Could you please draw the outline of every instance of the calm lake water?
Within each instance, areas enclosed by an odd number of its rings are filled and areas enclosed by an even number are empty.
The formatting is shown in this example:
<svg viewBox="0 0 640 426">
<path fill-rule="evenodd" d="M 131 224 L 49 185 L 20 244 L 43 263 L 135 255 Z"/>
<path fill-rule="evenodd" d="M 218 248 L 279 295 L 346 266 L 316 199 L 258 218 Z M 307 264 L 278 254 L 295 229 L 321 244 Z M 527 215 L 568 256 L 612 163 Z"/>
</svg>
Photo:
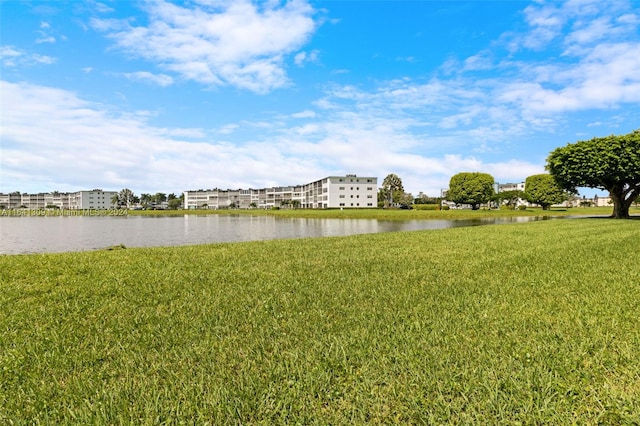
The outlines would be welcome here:
<svg viewBox="0 0 640 426">
<path fill-rule="evenodd" d="M 225 242 L 352 235 L 357 234 L 435 229 L 542 220 L 534 217 L 513 217 L 466 220 L 423 220 L 389 221 L 358 219 L 320 219 L 280 218 L 263 216 L 225 215 L 185 215 L 181 216 L 137 216 L 115 217 L 108 216 L 46 217 L 0 217 L 0 254 L 46 253 L 93 250 L 121 244 L 130 247 L 169 246 Z"/>
</svg>

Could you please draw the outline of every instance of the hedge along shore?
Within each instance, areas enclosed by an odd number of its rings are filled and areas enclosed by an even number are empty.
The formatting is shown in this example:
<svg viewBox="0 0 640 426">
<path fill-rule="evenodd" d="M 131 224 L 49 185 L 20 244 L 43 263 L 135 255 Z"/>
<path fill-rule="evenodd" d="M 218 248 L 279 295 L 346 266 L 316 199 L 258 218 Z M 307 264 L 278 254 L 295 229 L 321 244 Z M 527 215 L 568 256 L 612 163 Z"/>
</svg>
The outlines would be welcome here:
<svg viewBox="0 0 640 426">
<path fill-rule="evenodd" d="M 640 416 L 640 222 L 599 219 L 576 219 L 505 225 L 345 237 L 58 254 L 0 256 L 0 423 L 156 424 L 160 423 L 259 424 L 319 423 L 323 424 L 416 423 L 635 424 Z"/>
</svg>

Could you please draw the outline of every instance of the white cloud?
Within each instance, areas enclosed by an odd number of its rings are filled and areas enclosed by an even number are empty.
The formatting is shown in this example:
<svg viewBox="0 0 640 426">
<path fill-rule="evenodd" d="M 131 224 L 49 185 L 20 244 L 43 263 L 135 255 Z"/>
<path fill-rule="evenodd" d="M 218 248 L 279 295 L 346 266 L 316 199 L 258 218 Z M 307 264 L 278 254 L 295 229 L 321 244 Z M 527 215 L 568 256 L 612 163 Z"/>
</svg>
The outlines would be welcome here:
<svg viewBox="0 0 640 426">
<path fill-rule="evenodd" d="M 40 35 L 36 40 L 36 44 L 50 43 L 54 43 L 58 40 L 51 34 L 51 27 L 50 23 L 41 20 L 39 27 L 40 29 L 35 32 Z"/>
<path fill-rule="evenodd" d="M 51 57 L 46 55 L 33 54 L 32 56 L 31 54 L 31 58 L 34 62 L 42 64 L 52 64 L 56 62 L 56 58 Z"/>
<path fill-rule="evenodd" d="M 38 44 L 47 43 L 55 43 L 56 41 L 55 37 L 45 35 L 40 38 L 36 39 L 36 43 Z"/>
<path fill-rule="evenodd" d="M 294 56 L 294 62 L 297 66 L 302 67 L 307 63 L 317 63 L 319 60 L 319 50 L 313 50 L 309 52 L 304 51 L 300 52 Z"/>
<path fill-rule="evenodd" d="M 169 86 L 173 84 L 173 78 L 167 75 L 163 74 L 154 74 L 149 72 L 139 71 L 141 72 L 128 73 L 122 74 L 127 78 L 134 81 L 139 81 L 149 83 L 163 87 Z"/>
<path fill-rule="evenodd" d="M 35 85 L 10 83 L 3 80 L 1 84 L 3 114 L 0 135 L 3 141 L 2 163 L 0 168 L 2 191 L 18 189 L 22 191 L 63 190 L 91 187 L 116 189 L 127 186 L 137 191 L 147 192 L 160 190 L 174 192 L 192 188 L 258 186 L 269 184 L 290 184 L 319 178 L 324 172 L 315 161 L 304 162 L 286 146 L 277 146 L 257 141 L 246 141 L 245 146 L 237 146 L 228 142 L 211 140 L 201 129 L 178 129 L 154 127 L 147 122 L 148 114 L 115 114 L 108 111 L 108 107 L 88 102 L 68 91 Z M 286 165 L 274 173 L 274 165 Z M 46 187 L 56 183 L 58 187 Z"/>
<path fill-rule="evenodd" d="M 4 61 L 10 61 L 14 59 L 24 55 L 25 54 L 21 51 L 12 46 L 0 46 L 0 57 Z"/>
<path fill-rule="evenodd" d="M 489 50 L 484 50 L 475 55 L 468 58 L 464 61 L 463 68 L 464 71 L 470 71 L 491 69 L 494 65 L 493 64 L 492 54 Z"/>
<path fill-rule="evenodd" d="M 621 43 L 615 44 L 603 43 L 592 48 L 588 54 L 575 63 L 560 64 L 555 68 L 555 72 L 536 75 L 533 81 L 516 81 L 506 82 L 497 93 L 497 99 L 516 106 L 526 115 L 549 114 L 559 112 L 616 107 L 628 103 L 637 103 L 640 98 L 640 43 Z"/>
<path fill-rule="evenodd" d="M 284 68 L 284 56 L 291 54 L 305 44 L 317 27 L 313 19 L 314 9 L 304 1 L 298 0 L 283 4 L 269 3 L 259 6 L 247 1 L 238 1 L 217 3 L 201 2 L 196 7 L 188 8 L 162 1 L 144 4 L 150 17 L 148 26 L 133 26 L 130 20 L 93 19 L 92 24 L 94 28 L 107 34 L 115 43 L 117 47 L 127 52 L 163 66 L 166 70 L 178 73 L 184 78 L 212 86 L 231 85 L 260 93 L 265 93 L 289 83 Z"/>
<path fill-rule="evenodd" d="M 541 51 L 555 45 L 560 45 L 564 47 L 564 53 L 569 55 L 580 54 L 585 54 L 590 45 L 600 40 L 608 40 L 630 38 L 637 39 L 637 28 L 640 22 L 636 14 L 631 11 L 631 3 L 625 1 L 609 2 L 603 2 L 599 0 L 571 0 L 566 2 L 541 1 L 526 7 L 524 11 L 525 22 L 529 25 L 529 31 L 521 34 L 506 33 L 503 38 L 507 43 L 511 51 L 516 51 L 522 49 L 530 49 Z"/>
<path fill-rule="evenodd" d="M 28 53 L 12 46 L 0 46 L 0 61 L 3 67 L 12 68 L 10 67 L 26 66 L 30 66 L 38 64 L 44 64 L 46 65 L 56 63 L 56 58 L 49 56 L 32 53 Z"/>
<path fill-rule="evenodd" d="M 407 131 L 408 122 L 367 111 L 355 113 L 344 110 L 335 111 L 321 119 L 305 112 L 301 114 L 316 121 L 302 127 L 280 125 L 277 129 L 269 122 L 271 136 L 263 140 L 247 140 L 241 145 L 213 139 L 201 129 L 160 128 L 149 124 L 150 115 L 144 112 L 131 114 L 113 114 L 109 107 L 88 102 L 68 91 L 33 85 L 2 82 L 2 126 L 0 132 L 3 142 L 1 191 L 75 190 L 80 188 L 97 187 L 119 189 L 126 186 L 137 192 L 170 192 L 218 186 L 230 188 L 298 184 L 336 173 L 356 173 L 382 177 L 392 171 L 401 175 L 409 192 L 423 191 L 435 195 L 453 173 L 469 169 L 494 171 L 502 176 L 519 176 L 525 170 L 538 170 L 539 166 L 521 162 L 485 163 L 472 157 L 418 154 L 409 148 L 430 143 L 434 146 L 445 146 L 452 141 L 446 137 L 423 138 Z M 231 134 L 239 125 L 232 124 L 221 128 L 216 134 Z M 261 126 L 260 122 L 242 124 Z"/>
<path fill-rule="evenodd" d="M 235 124 L 228 124 L 224 126 L 223 126 L 219 129 L 218 129 L 217 133 L 222 134 L 231 134 L 235 132 L 239 127 L 239 125 Z"/>
<path fill-rule="evenodd" d="M 92 4 L 94 9 L 95 10 L 100 13 L 108 13 L 113 11 L 113 8 L 110 7 L 103 3 L 91 1 L 89 1 L 89 4 Z"/>
<path fill-rule="evenodd" d="M 316 115 L 317 114 L 313 111 L 309 110 L 306 110 L 301 112 L 292 114 L 291 116 L 294 118 L 314 118 Z"/>
</svg>

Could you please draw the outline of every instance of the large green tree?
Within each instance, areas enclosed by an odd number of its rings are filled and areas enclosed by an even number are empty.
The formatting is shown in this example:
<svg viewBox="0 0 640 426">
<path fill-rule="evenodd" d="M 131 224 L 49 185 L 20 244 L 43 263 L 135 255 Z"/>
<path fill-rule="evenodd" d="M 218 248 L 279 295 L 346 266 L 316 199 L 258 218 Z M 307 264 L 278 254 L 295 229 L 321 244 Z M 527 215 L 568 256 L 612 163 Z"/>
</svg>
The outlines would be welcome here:
<svg viewBox="0 0 640 426">
<path fill-rule="evenodd" d="M 489 202 L 494 194 L 494 179 L 490 174 L 477 172 L 463 172 L 455 175 L 450 179 L 449 187 L 447 194 L 446 199 L 457 204 L 470 204 L 474 210 L 477 210 L 481 204 Z"/>
<path fill-rule="evenodd" d="M 579 187 L 597 188 L 609 191 L 614 205 L 612 217 L 617 218 L 629 218 L 629 208 L 640 194 L 640 129 L 624 135 L 614 135 L 581 141 L 558 148 L 551 152 L 547 160 L 547 169 L 562 188 L 574 191 Z"/>
<path fill-rule="evenodd" d="M 151 204 L 153 201 L 153 196 L 150 194 L 146 193 L 142 193 L 140 196 L 140 201 L 143 207 L 147 208 L 149 204 Z"/>
<path fill-rule="evenodd" d="M 504 191 L 499 192 L 492 197 L 492 201 L 496 201 L 500 205 L 505 205 L 509 209 L 515 209 L 519 199 L 524 199 L 524 192 L 520 190 L 510 190 Z"/>
<path fill-rule="evenodd" d="M 399 203 L 402 199 L 404 192 L 402 181 L 396 174 L 388 174 L 383 181 L 382 187 L 379 193 L 384 199 L 385 207 L 389 207 L 395 203 Z"/>
<path fill-rule="evenodd" d="M 139 200 L 131 190 L 127 188 L 123 188 L 117 195 L 118 195 L 118 204 L 122 206 L 122 205 L 126 206 L 127 210 L 131 205 L 135 203 L 137 199 Z"/>
<path fill-rule="evenodd" d="M 527 177 L 525 181 L 525 185 L 524 198 L 528 201 L 542 206 L 543 210 L 549 210 L 551 205 L 561 203 L 568 200 L 571 194 L 558 185 L 553 177 L 549 174 L 538 174 Z"/>
</svg>

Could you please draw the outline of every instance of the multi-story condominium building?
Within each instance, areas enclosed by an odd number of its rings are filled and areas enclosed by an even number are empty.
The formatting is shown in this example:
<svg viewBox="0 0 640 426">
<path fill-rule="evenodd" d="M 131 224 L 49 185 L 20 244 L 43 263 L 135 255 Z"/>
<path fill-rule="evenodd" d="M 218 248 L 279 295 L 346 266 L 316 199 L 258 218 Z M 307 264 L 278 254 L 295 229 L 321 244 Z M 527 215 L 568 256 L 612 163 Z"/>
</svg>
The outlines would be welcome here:
<svg viewBox="0 0 640 426">
<path fill-rule="evenodd" d="M 524 191 L 525 189 L 525 185 L 524 181 L 519 183 L 513 183 L 497 184 L 498 188 L 496 192 L 502 192 L 516 190 Z"/>
<path fill-rule="evenodd" d="M 303 185 L 257 189 L 223 190 L 219 189 L 184 191 L 184 209 L 257 208 L 270 208 L 288 205 L 303 208 L 373 208 L 377 206 L 377 177 L 359 177 L 355 175 L 348 175 L 344 176 L 331 176 Z"/>
<path fill-rule="evenodd" d="M 601 207 L 605 207 L 612 206 L 613 202 L 611 196 L 602 196 L 594 195 L 593 200 L 592 199 L 594 206 Z"/>
<path fill-rule="evenodd" d="M 21 207 L 22 202 L 22 198 L 20 192 L 12 192 L 14 193 L 4 194 L 0 193 L 0 208 L 10 208 L 12 209 Z"/>
<path fill-rule="evenodd" d="M 111 199 L 118 194 L 116 191 L 104 191 L 100 189 L 95 189 L 90 191 L 79 191 L 71 194 L 69 199 L 70 209 L 109 209 L 115 207 Z"/>
<path fill-rule="evenodd" d="M 14 192 L 9 194 L 0 194 L 0 208 L 17 209 L 17 208 L 40 209 L 51 207 L 56 207 L 62 209 L 80 210 L 83 209 L 109 209 L 114 207 L 111 201 L 114 195 L 118 195 L 116 191 L 104 191 L 100 189 L 81 191 L 70 193 L 62 193 L 58 192 L 31 194 Z"/>
</svg>

